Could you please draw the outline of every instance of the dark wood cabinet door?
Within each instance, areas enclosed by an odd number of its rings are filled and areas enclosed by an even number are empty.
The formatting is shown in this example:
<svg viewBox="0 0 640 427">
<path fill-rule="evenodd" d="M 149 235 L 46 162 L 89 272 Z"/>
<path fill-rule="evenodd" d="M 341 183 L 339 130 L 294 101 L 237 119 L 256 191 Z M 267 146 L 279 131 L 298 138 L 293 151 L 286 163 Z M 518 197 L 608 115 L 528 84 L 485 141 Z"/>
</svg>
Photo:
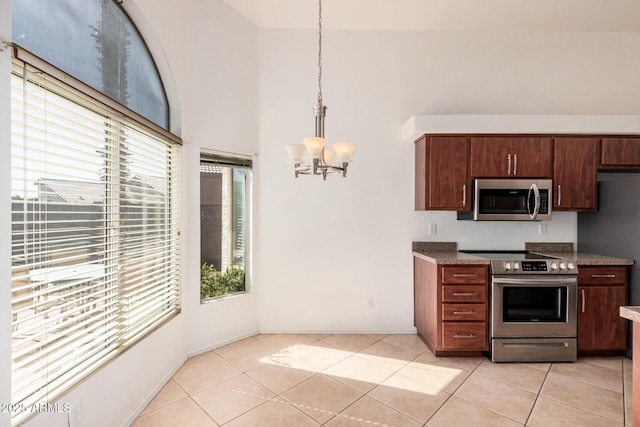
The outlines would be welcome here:
<svg viewBox="0 0 640 427">
<path fill-rule="evenodd" d="M 563 137 L 554 139 L 554 192 L 553 210 L 580 211 L 595 211 L 597 207 L 597 173 L 598 151 L 598 139 L 587 137 Z"/>
<path fill-rule="evenodd" d="M 578 351 L 623 351 L 627 349 L 627 330 L 626 319 L 619 317 L 619 307 L 625 305 L 627 291 L 625 286 L 579 286 L 578 291 Z"/>
<path fill-rule="evenodd" d="M 470 182 L 468 178 L 469 156 L 468 138 L 464 136 L 443 136 L 441 137 L 424 137 L 416 142 L 416 196 L 416 210 L 440 210 L 463 211 L 470 210 Z"/>
<path fill-rule="evenodd" d="M 524 178 L 552 178 L 552 139 L 549 137 L 519 137 L 513 139 L 510 144 L 510 152 L 512 155 L 512 176 Z"/>
<path fill-rule="evenodd" d="M 552 143 L 550 137 L 525 136 L 512 135 L 510 136 L 498 136 L 476 137 L 471 138 L 471 178 L 552 178 Z"/>
<path fill-rule="evenodd" d="M 640 168 L 640 138 L 626 137 L 619 137 L 615 138 L 602 138 L 601 164 L 603 168 L 620 169 L 624 169 L 628 168 L 633 169 Z"/>
<path fill-rule="evenodd" d="M 470 142 L 471 154 L 471 166 L 470 168 L 471 178 L 509 177 L 511 165 L 506 155 L 510 154 L 508 143 L 511 138 L 501 137 L 473 137 Z"/>
</svg>

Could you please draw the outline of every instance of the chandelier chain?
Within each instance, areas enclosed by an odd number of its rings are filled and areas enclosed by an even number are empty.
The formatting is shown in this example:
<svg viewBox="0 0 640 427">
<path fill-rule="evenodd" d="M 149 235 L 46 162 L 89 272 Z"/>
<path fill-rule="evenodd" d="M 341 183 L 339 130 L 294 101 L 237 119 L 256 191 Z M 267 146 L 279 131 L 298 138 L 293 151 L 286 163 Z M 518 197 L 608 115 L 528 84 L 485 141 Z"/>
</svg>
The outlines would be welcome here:
<svg viewBox="0 0 640 427">
<path fill-rule="evenodd" d="M 319 38 L 318 51 L 318 100 L 320 104 L 322 100 L 322 0 L 319 0 L 319 8 L 318 31 Z"/>
</svg>

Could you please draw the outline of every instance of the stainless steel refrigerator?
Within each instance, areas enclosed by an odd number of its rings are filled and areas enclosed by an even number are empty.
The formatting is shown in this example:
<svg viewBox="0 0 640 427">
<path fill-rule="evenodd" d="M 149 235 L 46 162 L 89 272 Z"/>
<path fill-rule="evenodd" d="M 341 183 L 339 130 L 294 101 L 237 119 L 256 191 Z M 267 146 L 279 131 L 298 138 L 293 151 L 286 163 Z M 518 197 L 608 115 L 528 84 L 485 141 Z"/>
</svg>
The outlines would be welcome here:
<svg viewBox="0 0 640 427">
<path fill-rule="evenodd" d="M 607 173 L 598 175 L 599 183 L 599 194 L 598 211 L 594 213 L 578 213 L 578 251 L 621 258 L 633 259 L 636 263 L 629 269 L 629 305 L 640 305 L 640 174 L 624 173 Z M 626 356 L 631 357 L 630 350 Z"/>
</svg>

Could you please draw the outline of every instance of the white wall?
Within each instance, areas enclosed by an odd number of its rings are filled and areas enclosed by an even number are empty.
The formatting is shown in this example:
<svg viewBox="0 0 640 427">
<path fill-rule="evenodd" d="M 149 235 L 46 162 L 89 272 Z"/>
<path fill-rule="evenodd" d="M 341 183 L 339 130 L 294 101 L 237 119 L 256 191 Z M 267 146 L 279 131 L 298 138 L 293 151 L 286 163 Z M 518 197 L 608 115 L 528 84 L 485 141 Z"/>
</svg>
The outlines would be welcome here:
<svg viewBox="0 0 640 427">
<path fill-rule="evenodd" d="M 200 261 L 200 220 L 199 153 L 201 149 L 213 150 L 252 156 L 258 151 L 258 109 L 256 100 L 258 96 L 258 33 L 255 27 L 220 1 L 195 0 L 189 3 L 185 28 L 185 45 L 180 47 L 185 51 L 185 73 L 180 80 L 184 87 L 184 127 L 183 138 L 187 143 L 185 159 L 184 176 L 189 181 L 188 189 L 183 196 L 188 202 L 185 216 L 187 247 L 185 266 L 190 275 L 185 283 L 185 305 L 189 318 L 187 333 L 189 354 L 194 354 L 246 336 L 258 333 L 257 312 L 257 296 L 256 292 L 200 305 L 199 283 Z M 251 281 L 250 286 L 258 287 L 257 279 Z M 251 269 L 248 274 L 252 278 Z"/>
<path fill-rule="evenodd" d="M 345 139 L 357 144 L 355 159 L 346 179 L 334 177 L 325 182 L 309 177 L 293 178 L 282 146 L 313 134 L 312 108 L 316 99 L 316 31 L 264 30 L 260 34 L 260 154 L 261 158 L 259 235 L 260 323 L 261 331 L 324 331 L 397 332 L 413 330 L 411 241 L 416 240 L 458 241 L 460 248 L 522 249 L 524 241 L 576 241 L 576 213 L 555 213 L 544 236 L 539 236 L 537 223 L 491 223 L 457 222 L 453 212 L 413 212 L 413 144 L 401 142 L 400 127 L 414 114 L 640 114 L 640 34 L 618 33 L 506 33 L 390 31 L 325 31 L 323 35 L 323 97 L 327 106 L 326 135 L 329 143 Z M 438 232 L 434 237 L 427 234 L 427 224 L 436 223 Z M 374 308 L 367 307 L 369 296 L 374 297 Z"/>
</svg>

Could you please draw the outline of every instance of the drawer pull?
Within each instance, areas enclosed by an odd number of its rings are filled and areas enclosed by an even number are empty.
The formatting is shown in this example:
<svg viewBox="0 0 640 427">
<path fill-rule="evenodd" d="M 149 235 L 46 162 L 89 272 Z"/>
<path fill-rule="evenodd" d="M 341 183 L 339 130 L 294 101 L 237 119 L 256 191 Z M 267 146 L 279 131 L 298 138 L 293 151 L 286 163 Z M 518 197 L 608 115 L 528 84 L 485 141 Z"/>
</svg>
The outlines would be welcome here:
<svg viewBox="0 0 640 427">
<path fill-rule="evenodd" d="M 453 277 L 477 277 L 477 274 L 475 273 L 455 273 L 454 272 Z"/>
<path fill-rule="evenodd" d="M 475 292 L 454 292 L 453 295 L 456 296 L 475 296 L 478 294 Z"/>
<path fill-rule="evenodd" d="M 477 338 L 477 335 L 475 334 L 461 335 L 455 334 L 453 337 L 457 339 L 466 339 Z"/>
<path fill-rule="evenodd" d="M 475 311 L 454 311 L 453 314 L 456 315 L 470 315 L 475 314 Z"/>
<path fill-rule="evenodd" d="M 592 278 L 614 278 L 617 276 L 614 274 L 592 274 Z"/>
</svg>

